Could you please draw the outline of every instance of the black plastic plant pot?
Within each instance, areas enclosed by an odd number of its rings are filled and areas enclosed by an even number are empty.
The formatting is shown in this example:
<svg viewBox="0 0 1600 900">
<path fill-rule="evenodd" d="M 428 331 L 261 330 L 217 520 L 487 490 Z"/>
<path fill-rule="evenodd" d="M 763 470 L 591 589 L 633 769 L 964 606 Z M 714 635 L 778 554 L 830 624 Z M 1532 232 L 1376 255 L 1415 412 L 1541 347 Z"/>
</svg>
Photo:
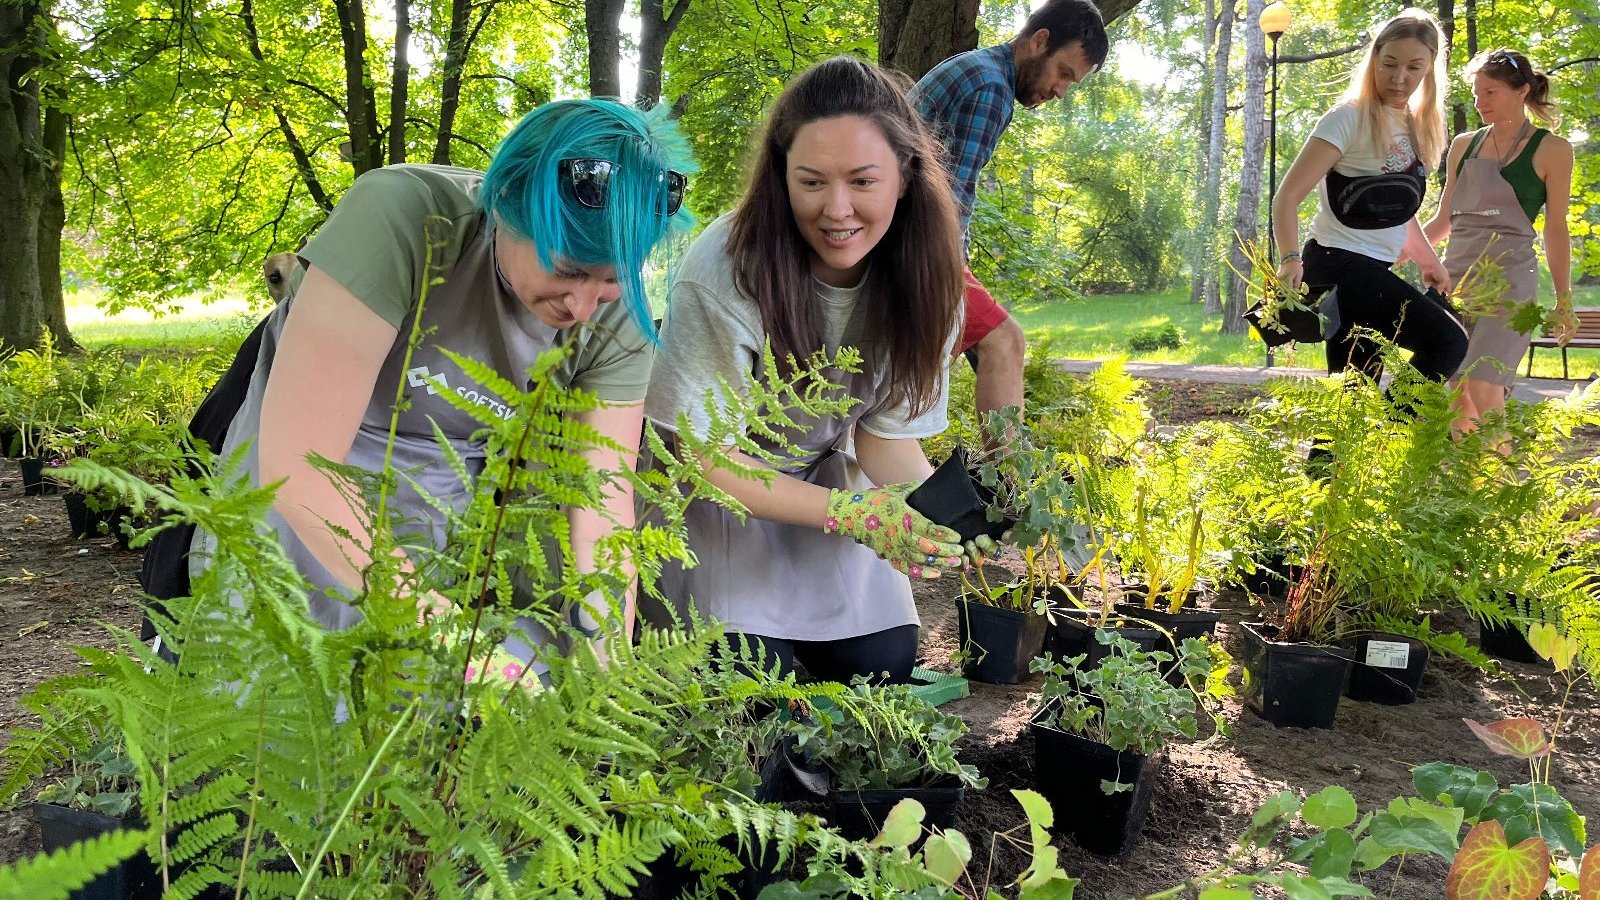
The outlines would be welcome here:
<svg viewBox="0 0 1600 900">
<path fill-rule="evenodd" d="M 25 496 L 35 496 L 53 494 L 58 492 L 58 485 L 56 481 L 45 476 L 44 472 L 46 467 L 44 459 L 30 459 L 26 458 L 19 460 L 22 482 Z"/>
<path fill-rule="evenodd" d="M 1332 647 L 1301 643 L 1282 643 L 1274 640 L 1275 629 L 1260 623 L 1244 623 L 1242 641 L 1246 705 L 1272 725 L 1280 727 L 1332 728 L 1351 661 Z"/>
<path fill-rule="evenodd" d="M 1546 662 L 1532 647 L 1527 638 L 1528 621 L 1523 620 L 1513 620 L 1503 623 L 1479 622 L 1479 646 L 1485 652 L 1500 659 L 1529 664 L 1541 664 Z"/>
<path fill-rule="evenodd" d="M 62 495 L 68 518 L 71 535 L 74 539 L 84 539 L 97 536 L 103 519 L 102 512 L 89 508 L 87 495 L 77 491 L 69 491 Z"/>
<path fill-rule="evenodd" d="M 1111 654 L 1112 648 L 1099 642 L 1095 637 L 1099 612 L 1091 610 L 1068 610 L 1054 613 L 1055 622 L 1049 627 L 1047 650 L 1057 661 L 1080 655 L 1087 656 L 1080 668 L 1085 671 L 1097 668 L 1102 660 Z M 1142 651 L 1168 650 L 1167 639 L 1161 631 L 1113 616 L 1102 629 L 1114 632 L 1133 643 Z"/>
<path fill-rule="evenodd" d="M 846 837 L 853 840 L 870 839 L 878 834 L 893 807 L 904 799 L 916 799 L 925 809 L 924 825 L 946 829 L 953 825 L 956 813 L 965 791 L 965 786 L 951 775 L 929 786 L 917 788 L 897 788 L 856 791 L 836 791 L 829 794 L 827 820 Z"/>
<path fill-rule="evenodd" d="M 964 677 L 990 683 L 1011 684 L 1024 680 L 1029 676 L 1029 663 L 1043 652 L 1048 624 L 1046 618 L 1031 611 L 1020 611 L 993 606 L 971 600 L 965 594 L 956 597 L 959 647 L 968 655 L 963 670 Z"/>
<path fill-rule="evenodd" d="M 1288 588 L 1298 577 L 1303 567 L 1289 563 L 1285 554 L 1279 552 L 1259 558 L 1256 563 L 1256 571 L 1244 577 L 1243 586 L 1248 592 L 1254 595 L 1272 597 L 1286 597 Z"/>
<path fill-rule="evenodd" d="M 1215 637 L 1215 627 L 1223 615 L 1219 612 L 1196 609 L 1180 609 L 1176 614 L 1160 609 L 1147 609 L 1138 603 L 1118 602 L 1113 607 L 1115 615 L 1131 620 L 1141 620 L 1171 633 L 1175 642 L 1180 643 L 1186 638 Z"/>
<path fill-rule="evenodd" d="M 962 543 L 985 534 L 997 540 L 1015 524 L 1015 520 L 989 521 L 987 511 L 994 498 L 994 492 L 980 483 L 975 472 L 969 470 L 965 448 L 956 446 L 947 460 L 937 468 L 931 476 L 906 496 L 908 506 L 933 522 L 953 529 L 959 533 Z"/>
<path fill-rule="evenodd" d="M 1416 698 L 1430 654 L 1428 646 L 1422 642 L 1405 636 L 1382 632 L 1360 633 L 1354 637 L 1351 670 L 1345 693 L 1349 699 L 1388 705 L 1411 704 Z"/>
<path fill-rule="evenodd" d="M 104 513 L 101 520 L 109 534 L 115 538 L 117 546 L 123 550 L 131 550 L 131 543 L 136 525 L 136 520 L 133 510 L 126 506 L 118 506 Z"/>
<path fill-rule="evenodd" d="M 19 458 L 21 449 L 21 434 L 17 429 L 5 428 L 0 430 L 0 457 L 9 458 Z"/>
<path fill-rule="evenodd" d="M 43 852 L 49 853 L 104 833 L 126 829 L 127 821 L 84 810 L 78 810 L 45 803 L 34 803 L 33 814 L 40 827 Z M 69 900 L 143 900 L 160 897 L 161 890 L 154 866 L 147 855 L 141 850 L 118 866 L 104 873 L 93 881 L 69 894 Z"/>
<path fill-rule="evenodd" d="M 1129 851 L 1138 839 L 1151 804 L 1156 778 L 1163 758 L 1161 754 L 1146 756 L 1128 751 L 1116 751 L 1106 745 L 1060 730 L 1052 723 L 1059 714 L 1059 701 L 1050 701 L 1035 714 L 1029 724 L 1034 746 L 1034 788 L 1052 804 L 1057 832 L 1071 834 L 1080 846 L 1099 855 L 1116 856 Z M 1103 780 L 1133 785 L 1133 789 L 1106 794 L 1102 788 Z"/>
</svg>

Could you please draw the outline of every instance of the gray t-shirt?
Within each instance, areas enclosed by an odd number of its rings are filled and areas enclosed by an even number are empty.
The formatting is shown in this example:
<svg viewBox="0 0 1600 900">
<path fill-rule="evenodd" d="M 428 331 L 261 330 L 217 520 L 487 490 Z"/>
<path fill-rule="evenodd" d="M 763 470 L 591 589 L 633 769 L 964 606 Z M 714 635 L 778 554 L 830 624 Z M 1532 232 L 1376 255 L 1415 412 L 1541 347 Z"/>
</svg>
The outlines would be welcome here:
<svg viewBox="0 0 1600 900">
<path fill-rule="evenodd" d="M 723 399 L 718 375 L 737 391 L 748 384 L 759 366 L 766 339 L 759 307 L 737 288 L 726 244 L 731 221 L 726 215 L 710 225 L 681 260 L 670 289 L 667 314 L 672 336 L 659 350 L 646 401 L 646 416 L 659 426 L 675 430 L 678 414 L 686 414 L 694 434 L 704 437 L 710 423 L 703 404 L 708 390 Z M 865 371 L 883 371 L 887 366 L 887 347 L 866 332 L 868 298 L 863 281 L 855 286 L 840 288 L 813 281 L 823 316 L 823 341 L 830 356 L 844 345 L 860 349 Z M 931 437 L 947 429 L 948 372 L 941 376 L 938 401 L 920 415 L 912 415 L 909 404 L 885 404 L 863 411 L 859 424 L 872 434 L 890 439 Z M 947 359 L 960 332 L 959 325 L 946 342 Z"/>
</svg>

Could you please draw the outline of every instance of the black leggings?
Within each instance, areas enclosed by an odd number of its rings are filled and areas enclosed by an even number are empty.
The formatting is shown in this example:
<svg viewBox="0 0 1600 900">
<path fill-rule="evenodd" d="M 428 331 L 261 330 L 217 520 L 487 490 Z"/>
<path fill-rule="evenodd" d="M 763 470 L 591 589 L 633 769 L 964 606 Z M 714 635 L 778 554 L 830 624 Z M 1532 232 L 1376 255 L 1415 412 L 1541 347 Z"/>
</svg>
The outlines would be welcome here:
<svg viewBox="0 0 1600 900">
<path fill-rule="evenodd" d="M 1351 329 L 1358 326 L 1372 329 L 1412 352 L 1411 363 L 1423 377 L 1442 382 L 1455 374 L 1466 354 L 1468 337 L 1466 329 L 1447 306 L 1421 292 L 1393 272 L 1388 263 L 1352 251 L 1325 247 L 1311 240 L 1304 247 L 1304 280 L 1316 296 L 1320 289 L 1337 286 L 1337 306 L 1341 321 L 1325 346 L 1329 374 L 1352 367 L 1376 380 L 1382 373 L 1382 360 L 1377 344 L 1368 338 L 1352 338 Z"/>
<path fill-rule="evenodd" d="M 751 655 L 761 659 L 764 667 L 770 669 L 775 660 L 779 665 L 779 675 L 792 672 L 797 658 L 812 677 L 819 680 L 848 683 L 854 675 L 869 675 L 875 684 L 903 684 L 909 682 L 918 647 L 919 627 L 913 623 L 855 637 L 828 641 L 799 641 L 748 634 L 728 634 L 727 639 L 737 653 L 742 642 L 750 648 Z"/>
</svg>

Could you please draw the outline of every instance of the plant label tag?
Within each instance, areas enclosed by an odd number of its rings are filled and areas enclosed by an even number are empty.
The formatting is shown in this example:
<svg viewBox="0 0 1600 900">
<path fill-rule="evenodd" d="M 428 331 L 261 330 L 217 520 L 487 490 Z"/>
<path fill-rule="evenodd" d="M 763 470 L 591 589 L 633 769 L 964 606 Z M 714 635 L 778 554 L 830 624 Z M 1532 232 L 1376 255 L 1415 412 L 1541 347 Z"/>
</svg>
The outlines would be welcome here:
<svg viewBox="0 0 1600 900">
<path fill-rule="evenodd" d="M 1368 642 L 1364 661 L 1366 665 L 1379 668 L 1404 669 L 1409 665 L 1409 644 L 1402 642 L 1380 641 L 1374 640 Z"/>
</svg>

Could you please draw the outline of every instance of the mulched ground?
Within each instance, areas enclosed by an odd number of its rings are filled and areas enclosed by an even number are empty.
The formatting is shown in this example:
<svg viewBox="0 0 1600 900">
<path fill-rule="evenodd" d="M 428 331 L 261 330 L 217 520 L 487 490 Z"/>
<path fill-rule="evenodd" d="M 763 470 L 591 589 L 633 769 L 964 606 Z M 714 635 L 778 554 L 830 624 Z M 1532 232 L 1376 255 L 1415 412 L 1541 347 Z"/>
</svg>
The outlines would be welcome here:
<svg viewBox="0 0 1600 900">
<path fill-rule="evenodd" d="M 1152 811 L 1139 843 L 1122 859 L 1097 858 L 1063 837 L 1057 840 L 1064 869 L 1080 879 L 1078 898 L 1135 897 L 1182 882 L 1221 863 L 1260 802 L 1285 788 L 1306 795 L 1334 783 L 1350 789 L 1365 812 L 1411 792 L 1410 767 L 1437 759 L 1492 771 L 1506 784 L 1525 779 L 1525 768 L 1515 760 L 1492 756 L 1466 729 L 1462 717 L 1486 721 L 1528 715 L 1550 724 L 1562 684 L 1545 669 L 1507 662 L 1507 679 L 1493 681 L 1458 665 L 1431 663 L 1417 703 L 1397 708 L 1345 700 L 1333 730 L 1273 728 L 1234 701 L 1228 710 L 1233 736 L 1205 750 L 1176 747 L 1157 781 Z M 111 646 L 101 623 L 137 627 L 137 554 L 119 550 L 111 539 L 73 541 L 59 496 L 23 498 L 16 464 L 0 460 L 0 634 L 7 646 L 0 672 L 0 743 L 31 718 L 17 700 L 42 679 L 75 669 L 74 645 Z M 986 886 L 1005 892 L 1027 859 L 1005 835 L 1025 841 L 1024 820 L 1008 790 L 1032 785 L 1034 769 L 1052 761 L 1036 760 L 1026 724 L 1040 683 L 1037 678 L 1014 686 L 973 683 L 971 696 L 948 705 L 970 725 L 960 751 L 990 779 L 988 789 L 968 794 L 955 823 L 974 843 L 973 895 Z M 1600 809 L 1600 706 L 1593 687 L 1585 684 L 1571 699 L 1554 778 L 1558 788 L 1593 824 Z M 1234 416 L 1262 391 L 1257 387 L 1163 382 L 1154 384 L 1149 399 L 1158 419 L 1167 425 Z M 955 579 L 916 585 L 916 598 L 923 622 L 923 663 L 946 670 L 957 640 L 953 597 L 960 586 Z M 1375 892 L 1414 898 L 1443 896 L 1443 866 L 1414 857 L 1367 878 Z M 0 863 L 37 851 L 38 833 L 25 806 L 0 813 Z M 1241 596 L 1222 596 L 1215 603 L 1224 616 L 1218 632 L 1225 647 L 1238 656 L 1238 623 L 1257 615 Z"/>
</svg>

